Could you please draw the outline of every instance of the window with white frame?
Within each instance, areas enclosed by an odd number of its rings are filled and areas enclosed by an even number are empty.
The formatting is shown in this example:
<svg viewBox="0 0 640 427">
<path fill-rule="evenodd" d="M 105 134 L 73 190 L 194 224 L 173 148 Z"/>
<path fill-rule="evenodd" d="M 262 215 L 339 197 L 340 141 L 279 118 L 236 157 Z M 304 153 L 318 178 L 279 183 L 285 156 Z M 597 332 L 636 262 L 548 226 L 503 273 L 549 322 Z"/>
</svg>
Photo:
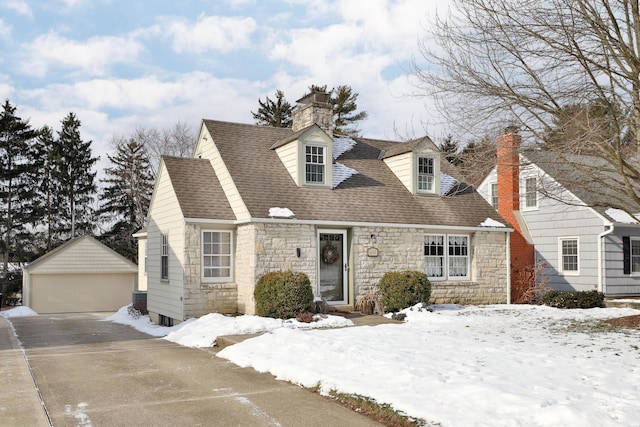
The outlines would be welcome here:
<svg viewBox="0 0 640 427">
<path fill-rule="evenodd" d="M 537 208 L 537 179 L 534 177 L 530 177 L 525 179 L 525 208 Z"/>
<path fill-rule="evenodd" d="M 497 210 L 498 208 L 498 184 L 496 183 L 491 183 L 490 186 L 490 198 L 492 207 Z"/>
<path fill-rule="evenodd" d="M 325 152 L 325 146 L 307 145 L 305 147 L 305 183 L 310 184 L 325 184 L 326 157 Z"/>
<path fill-rule="evenodd" d="M 161 280 L 168 280 L 169 276 L 169 262 L 168 257 L 169 251 L 168 238 L 168 234 L 162 234 L 161 237 Z"/>
<path fill-rule="evenodd" d="M 216 281 L 231 280 L 232 276 L 232 231 L 202 231 L 202 276 L 204 281 Z"/>
<path fill-rule="evenodd" d="M 633 238 L 633 236 L 630 240 L 630 247 L 631 273 L 640 273 L 640 238 Z"/>
<path fill-rule="evenodd" d="M 577 238 L 560 238 L 560 259 L 562 272 L 572 274 L 577 274 L 579 271 L 579 243 Z"/>
<path fill-rule="evenodd" d="M 424 239 L 425 274 L 432 279 L 465 279 L 469 277 L 469 263 L 470 259 L 469 240 L 469 236 L 465 235 L 425 234 Z"/>
<path fill-rule="evenodd" d="M 434 192 L 435 175 L 434 166 L 434 159 L 426 157 L 418 157 L 417 189 L 421 192 Z"/>
</svg>

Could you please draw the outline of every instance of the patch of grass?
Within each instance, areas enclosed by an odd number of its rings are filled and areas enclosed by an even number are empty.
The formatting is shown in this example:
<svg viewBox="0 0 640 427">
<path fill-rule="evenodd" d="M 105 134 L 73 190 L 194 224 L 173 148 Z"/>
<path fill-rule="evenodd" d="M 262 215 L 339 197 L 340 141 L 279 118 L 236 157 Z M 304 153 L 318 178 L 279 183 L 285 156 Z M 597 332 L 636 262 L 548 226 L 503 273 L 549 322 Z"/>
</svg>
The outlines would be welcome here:
<svg viewBox="0 0 640 427">
<path fill-rule="evenodd" d="M 347 394 L 331 391 L 329 397 L 342 405 L 388 427 L 409 427 L 440 426 L 440 423 L 427 423 L 425 420 L 412 418 L 395 410 L 388 403 L 381 404 L 370 398 L 356 394 Z"/>
</svg>

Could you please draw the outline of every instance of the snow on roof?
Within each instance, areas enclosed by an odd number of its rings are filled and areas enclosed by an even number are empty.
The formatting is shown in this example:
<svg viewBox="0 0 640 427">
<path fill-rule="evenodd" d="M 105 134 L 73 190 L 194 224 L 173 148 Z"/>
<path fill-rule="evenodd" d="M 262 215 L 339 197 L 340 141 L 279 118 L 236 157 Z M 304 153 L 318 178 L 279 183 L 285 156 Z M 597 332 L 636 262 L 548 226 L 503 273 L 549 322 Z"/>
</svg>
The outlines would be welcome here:
<svg viewBox="0 0 640 427">
<path fill-rule="evenodd" d="M 338 163 L 334 163 L 332 166 L 333 177 L 332 178 L 332 188 L 336 188 L 339 184 L 351 176 L 357 174 L 357 171 L 342 164 Z"/>
<path fill-rule="evenodd" d="M 443 196 L 447 194 L 453 187 L 459 183 L 456 179 L 444 173 L 440 173 L 440 195 Z"/>
<path fill-rule="evenodd" d="M 347 136 L 333 136 L 333 159 L 337 159 L 344 153 L 352 149 L 356 145 L 356 141 Z"/>
<path fill-rule="evenodd" d="M 275 207 L 271 207 L 270 209 L 269 207 L 269 217 L 290 218 L 295 216 L 295 215 L 290 209 L 286 208 Z"/>
<path fill-rule="evenodd" d="M 638 218 L 640 218 L 640 213 L 635 214 L 632 216 L 622 210 L 613 208 L 608 208 L 604 213 L 609 216 L 615 222 L 631 224 L 639 224 L 640 222 Z"/>
<path fill-rule="evenodd" d="M 504 228 L 506 226 L 505 225 L 497 221 L 490 218 L 486 218 L 479 226 L 484 227 L 500 227 Z"/>
</svg>

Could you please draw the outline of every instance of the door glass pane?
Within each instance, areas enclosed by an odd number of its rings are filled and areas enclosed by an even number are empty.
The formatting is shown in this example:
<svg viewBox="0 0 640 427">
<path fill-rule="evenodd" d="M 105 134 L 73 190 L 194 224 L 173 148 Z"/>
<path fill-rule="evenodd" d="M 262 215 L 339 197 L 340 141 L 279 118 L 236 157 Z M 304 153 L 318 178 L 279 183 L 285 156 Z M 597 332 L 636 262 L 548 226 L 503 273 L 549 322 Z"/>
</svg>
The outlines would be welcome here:
<svg viewBox="0 0 640 427">
<path fill-rule="evenodd" d="M 344 265 L 345 263 L 343 249 L 343 234 L 321 233 L 319 237 L 320 258 L 319 262 L 320 266 L 319 271 L 319 288 L 320 296 L 324 298 L 328 301 L 346 301 L 344 282 Z"/>
</svg>

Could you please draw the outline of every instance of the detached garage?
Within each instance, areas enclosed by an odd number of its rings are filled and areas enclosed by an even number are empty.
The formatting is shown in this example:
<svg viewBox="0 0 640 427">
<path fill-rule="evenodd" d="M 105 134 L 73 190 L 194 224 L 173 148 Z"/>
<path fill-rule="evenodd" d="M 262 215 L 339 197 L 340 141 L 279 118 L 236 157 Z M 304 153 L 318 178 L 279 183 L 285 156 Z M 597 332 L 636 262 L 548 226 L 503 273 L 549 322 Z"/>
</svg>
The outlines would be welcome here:
<svg viewBox="0 0 640 427">
<path fill-rule="evenodd" d="M 131 303 L 132 293 L 136 289 L 138 266 L 90 236 L 81 236 L 71 240 L 39 258 L 23 268 L 23 304 L 40 313 L 61 313 L 115 311 L 122 307 Z"/>
</svg>

